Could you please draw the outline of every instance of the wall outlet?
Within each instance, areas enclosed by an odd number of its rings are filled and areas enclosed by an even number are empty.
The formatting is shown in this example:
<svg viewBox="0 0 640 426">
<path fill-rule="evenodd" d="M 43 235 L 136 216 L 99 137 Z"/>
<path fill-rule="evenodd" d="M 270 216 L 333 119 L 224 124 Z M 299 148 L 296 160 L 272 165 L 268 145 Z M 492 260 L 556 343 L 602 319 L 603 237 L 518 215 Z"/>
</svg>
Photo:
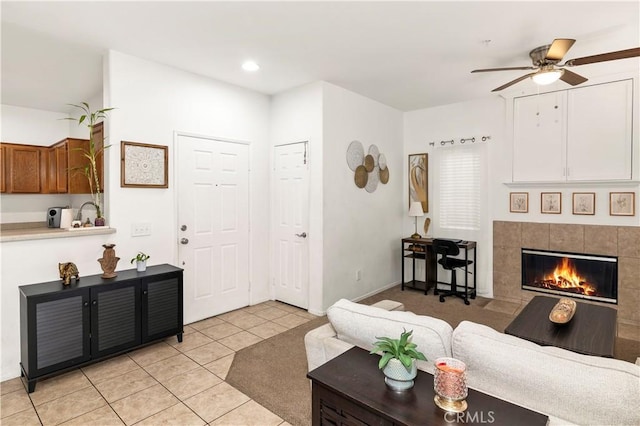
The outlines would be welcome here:
<svg viewBox="0 0 640 426">
<path fill-rule="evenodd" d="M 359 270 L 356 270 L 356 281 L 360 281 L 362 277 L 362 272 L 359 268 Z"/>
<path fill-rule="evenodd" d="M 146 236 L 151 235 L 151 225 L 152 224 L 144 222 L 146 223 L 133 223 L 132 225 L 131 236 Z"/>
</svg>

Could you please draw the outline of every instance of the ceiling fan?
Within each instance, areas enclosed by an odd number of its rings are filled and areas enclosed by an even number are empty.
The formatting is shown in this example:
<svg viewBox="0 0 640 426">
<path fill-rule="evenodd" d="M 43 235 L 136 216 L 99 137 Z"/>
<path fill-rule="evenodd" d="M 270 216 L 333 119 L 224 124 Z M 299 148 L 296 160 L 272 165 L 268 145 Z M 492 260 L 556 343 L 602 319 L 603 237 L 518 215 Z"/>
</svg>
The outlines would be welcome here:
<svg viewBox="0 0 640 426">
<path fill-rule="evenodd" d="M 529 77 L 530 77 L 539 85 L 551 84 L 559 79 L 573 86 L 586 82 L 588 79 L 564 68 L 594 63 L 629 58 L 640 56 L 640 47 L 577 58 L 569 60 L 562 64 L 558 64 L 576 40 L 572 39 L 555 39 L 552 44 L 538 47 L 529 52 L 533 65 L 531 66 L 479 69 L 471 71 L 473 73 L 512 70 L 538 70 L 520 77 L 492 90 L 492 92 L 500 91 Z"/>
</svg>

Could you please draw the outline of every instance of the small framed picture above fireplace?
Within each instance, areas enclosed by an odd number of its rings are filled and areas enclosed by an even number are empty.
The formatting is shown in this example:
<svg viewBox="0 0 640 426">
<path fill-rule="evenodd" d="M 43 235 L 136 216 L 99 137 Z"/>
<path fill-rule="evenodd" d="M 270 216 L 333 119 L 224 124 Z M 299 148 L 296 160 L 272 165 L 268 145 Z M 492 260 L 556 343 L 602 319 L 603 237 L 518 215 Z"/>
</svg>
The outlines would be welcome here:
<svg viewBox="0 0 640 426">
<path fill-rule="evenodd" d="M 561 192 L 541 192 L 541 213 L 546 214 L 561 214 Z"/>
<path fill-rule="evenodd" d="M 528 213 L 528 192 L 510 192 L 510 212 L 515 213 Z"/>
<path fill-rule="evenodd" d="M 635 192 L 610 192 L 610 216 L 635 216 Z"/>
<path fill-rule="evenodd" d="M 572 194 L 573 196 L 573 215 L 595 215 L 595 192 L 576 192 Z"/>
</svg>

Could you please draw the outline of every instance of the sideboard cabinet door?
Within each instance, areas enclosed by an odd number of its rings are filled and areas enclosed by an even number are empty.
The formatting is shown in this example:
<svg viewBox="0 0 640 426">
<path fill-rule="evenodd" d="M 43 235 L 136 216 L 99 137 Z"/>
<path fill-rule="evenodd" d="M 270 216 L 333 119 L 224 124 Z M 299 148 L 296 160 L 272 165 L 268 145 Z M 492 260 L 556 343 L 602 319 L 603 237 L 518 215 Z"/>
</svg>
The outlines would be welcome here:
<svg viewBox="0 0 640 426">
<path fill-rule="evenodd" d="M 178 341 L 182 341 L 183 323 L 183 317 L 182 274 L 174 274 L 144 278 L 142 282 L 142 339 L 143 343 L 176 334 L 178 337 Z"/>
<path fill-rule="evenodd" d="M 129 348 L 140 344 L 140 310 L 139 280 L 131 280 L 123 282 L 91 288 L 91 334 L 92 358 L 97 358 Z"/>
<path fill-rule="evenodd" d="M 29 334 L 21 338 L 22 346 L 21 360 L 23 368 L 28 375 L 32 377 L 43 375 L 81 363 L 90 359 L 89 330 L 90 319 L 89 298 L 89 290 L 80 290 L 69 293 L 58 293 L 29 298 L 21 297 L 21 334 Z"/>
</svg>

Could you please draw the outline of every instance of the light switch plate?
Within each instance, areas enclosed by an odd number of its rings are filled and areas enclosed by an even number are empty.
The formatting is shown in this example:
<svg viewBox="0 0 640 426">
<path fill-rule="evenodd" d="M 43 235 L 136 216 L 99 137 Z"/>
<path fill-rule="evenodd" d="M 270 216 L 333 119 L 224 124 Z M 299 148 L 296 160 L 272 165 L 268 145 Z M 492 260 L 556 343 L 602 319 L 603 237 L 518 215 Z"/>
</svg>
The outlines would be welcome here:
<svg viewBox="0 0 640 426">
<path fill-rule="evenodd" d="M 133 223 L 132 225 L 131 236 L 146 236 L 151 235 L 151 224 L 149 223 L 144 222 L 140 222 L 138 223 Z"/>
</svg>

